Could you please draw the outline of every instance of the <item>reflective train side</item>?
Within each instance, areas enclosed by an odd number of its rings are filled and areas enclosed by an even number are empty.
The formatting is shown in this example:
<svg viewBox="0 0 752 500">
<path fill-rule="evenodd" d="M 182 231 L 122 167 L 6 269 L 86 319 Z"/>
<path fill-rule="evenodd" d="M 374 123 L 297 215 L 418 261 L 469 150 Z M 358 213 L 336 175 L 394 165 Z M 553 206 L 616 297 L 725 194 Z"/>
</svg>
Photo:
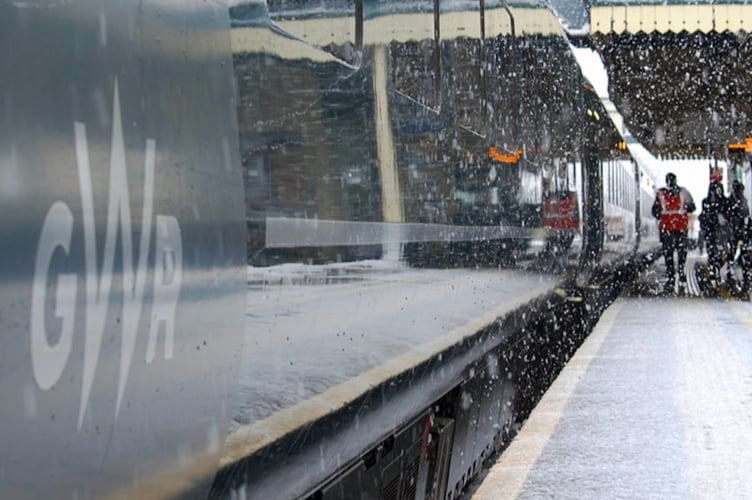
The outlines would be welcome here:
<svg viewBox="0 0 752 500">
<path fill-rule="evenodd" d="M 311 13 L 280 4 L 269 14 L 279 27 L 291 30 L 289 35 L 266 29 L 266 11 L 243 5 L 234 8 L 233 49 L 240 82 L 241 152 L 246 170 L 249 264 L 260 266 L 289 262 L 321 263 L 376 258 L 402 259 L 413 265 L 460 266 L 475 263 L 515 266 L 518 258 L 531 259 L 539 252 L 545 233 L 543 199 L 560 186 L 582 192 L 581 134 L 583 117 L 574 112 L 581 107 L 580 74 L 554 18 L 533 18 L 534 4 L 521 6 L 516 23 L 500 5 L 486 5 L 482 15 L 489 28 L 480 35 L 477 11 L 454 7 L 442 11 L 440 36 L 434 38 L 432 3 L 384 6 L 366 2 L 361 28 L 362 52 L 354 51 L 347 36 L 356 20 L 337 10 Z M 618 221 L 619 239 L 632 241 L 635 188 L 621 177 L 605 176 L 609 207 L 624 207 Z M 609 170 L 621 160 L 624 172 L 632 166 L 628 153 L 618 150 L 619 139 L 603 159 Z M 284 79 L 259 102 L 261 72 L 266 79 Z M 330 54 L 358 54 L 359 69 Z M 304 148 L 318 144 L 315 154 Z M 331 117 L 323 110 L 338 109 Z M 273 92 L 293 86 L 295 91 Z M 335 27 L 343 29 L 338 41 Z M 579 210 L 588 205 L 580 198 Z M 316 128 L 327 132 L 313 136 Z M 313 86 L 303 82 L 315 77 Z M 564 56 L 566 64 L 553 59 Z"/>
<path fill-rule="evenodd" d="M 573 328 L 582 311 L 573 295 L 558 299 L 560 289 L 597 290 L 603 272 L 636 255 L 637 203 L 626 196 L 633 165 L 597 96 L 584 80 L 555 17 L 539 3 L 387 2 L 267 2 L 234 5 L 146 2 L 139 6 L 91 2 L 0 5 L 1 80 L 0 162 L 3 235 L 0 372 L 1 422 L 0 497 L 311 497 L 317 498 L 386 497 L 397 487 L 404 498 L 454 498 L 481 468 L 482 460 L 508 440 L 532 397 L 519 380 L 549 378 L 548 362 L 523 363 L 528 333 L 546 330 L 538 318 L 571 313 L 560 329 Z M 546 201 L 567 192 L 577 227 L 547 224 Z"/>
<path fill-rule="evenodd" d="M 295 128 L 321 126 L 333 136 L 306 137 L 306 141 L 322 144 L 318 154 L 307 157 L 304 151 L 285 165 L 304 180 L 295 193 L 277 188 L 283 179 L 297 176 L 280 168 L 267 170 L 276 179 L 262 177 L 249 194 L 249 232 L 252 263 L 267 264 L 275 261 L 296 260 L 302 252 L 336 253 L 310 261 L 347 260 L 347 246 L 355 256 L 405 258 L 411 263 L 447 266 L 464 264 L 453 260 L 509 261 L 526 252 L 541 223 L 543 162 L 574 166 L 572 155 L 579 130 L 573 110 L 577 105 L 579 72 L 571 63 L 546 78 L 559 82 L 561 95 L 537 91 L 551 84 L 535 65 L 558 66 L 547 45 L 552 38 L 529 38 L 517 48 L 509 13 L 497 5 L 484 10 L 488 33 L 480 40 L 478 12 L 455 7 L 443 11 L 441 35 L 434 35 L 433 3 L 381 4 L 374 2 L 364 4 L 362 61 L 358 71 L 335 57 L 315 65 L 317 72 L 329 73 L 313 87 L 298 85 L 292 100 L 287 93 L 272 114 L 295 117 L 287 133 L 300 137 Z M 235 22 L 233 48 L 240 72 L 261 70 L 258 38 L 261 23 L 248 18 L 247 9 L 236 8 L 243 16 Z M 278 25 L 305 34 L 306 45 L 327 46 L 330 19 L 318 33 L 321 12 L 307 20 L 295 11 L 271 12 Z M 277 43 L 267 44 L 284 63 L 263 65 L 264 74 L 285 73 L 291 67 L 311 73 L 313 65 L 290 40 L 277 33 Z M 270 165 L 279 154 L 292 154 L 278 144 L 262 146 L 259 132 L 246 140 L 251 143 L 243 158 L 255 165 Z M 535 21 L 532 10 L 523 5 L 519 13 L 530 27 L 517 20 L 516 28 L 546 34 L 558 28 L 550 17 Z M 322 179 L 336 196 L 325 209 L 309 199 L 305 208 L 300 202 L 323 190 Z M 315 109 L 341 109 L 337 116 L 311 115 Z M 400 233 L 390 233 L 383 224 L 401 224 Z M 241 128 L 245 109 L 254 124 L 253 105 L 241 109 Z M 349 106 L 359 106 L 349 121 L 343 118 Z M 341 248 L 333 249 L 332 233 L 340 235 Z M 557 52 L 566 54 L 565 41 L 559 37 Z M 294 218 L 294 231 L 283 228 Z M 521 79 L 534 85 L 517 88 Z M 344 147 L 347 151 L 344 166 L 340 153 Z M 316 99 L 325 94 L 331 102 Z M 265 201 L 253 203 L 259 194 Z M 289 241 L 280 241 L 292 232 Z M 312 166 L 309 161 L 326 163 Z M 315 57 L 326 59 L 326 52 Z"/>
</svg>

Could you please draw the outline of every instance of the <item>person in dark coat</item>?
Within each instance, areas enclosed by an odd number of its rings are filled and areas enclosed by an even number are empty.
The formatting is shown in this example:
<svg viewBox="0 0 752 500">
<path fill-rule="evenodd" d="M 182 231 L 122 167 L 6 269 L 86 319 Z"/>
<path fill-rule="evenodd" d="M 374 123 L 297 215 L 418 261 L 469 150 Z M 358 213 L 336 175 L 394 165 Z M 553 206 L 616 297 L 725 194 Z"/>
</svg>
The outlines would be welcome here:
<svg viewBox="0 0 752 500">
<path fill-rule="evenodd" d="M 699 218 L 701 233 L 701 245 L 705 246 L 708 256 L 708 276 L 711 287 L 716 288 L 719 284 L 721 270 L 726 260 L 728 233 L 728 201 L 725 196 L 722 183 L 718 181 L 711 181 L 708 190 L 708 195 L 702 201 L 702 208 Z"/>
<path fill-rule="evenodd" d="M 750 212 L 748 202 L 744 194 L 744 185 L 738 181 L 733 181 L 732 192 L 727 201 L 727 211 L 726 215 L 730 225 L 730 236 L 727 247 L 729 263 L 727 270 L 727 281 L 732 285 L 732 264 L 738 251 L 740 253 L 737 262 L 741 263 L 742 275 L 742 287 L 740 292 L 744 298 L 749 297 L 750 285 L 750 278 L 752 274 L 752 265 L 750 251 L 749 239 L 747 235 Z"/>
<path fill-rule="evenodd" d="M 737 246 L 744 241 L 744 231 L 745 219 L 750 216 L 748 202 L 744 194 L 744 185 L 738 181 L 733 181 L 732 194 L 728 197 L 727 208 L 727 217 L 731 226 L 731 231 L 732 237 L 730 241 L 733 251 L 732 255 L 736 253 Z"/>
</svg>

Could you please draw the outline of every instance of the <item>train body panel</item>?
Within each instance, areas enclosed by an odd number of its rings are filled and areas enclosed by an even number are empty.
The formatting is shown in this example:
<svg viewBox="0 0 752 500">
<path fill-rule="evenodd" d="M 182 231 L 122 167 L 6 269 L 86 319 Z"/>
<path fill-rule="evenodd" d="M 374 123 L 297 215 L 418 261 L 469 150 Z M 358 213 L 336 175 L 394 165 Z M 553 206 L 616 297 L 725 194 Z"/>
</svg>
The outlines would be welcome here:
<svg viewBox="0 0 752 500">
<path fill-rule="evenodd" d="M 223 6 L 189 1 L 177 7 L 152 3 L 141 6 L 104 2 L 38 2 L 23 4 L 0 4 L 0 99 L 3 103 L 0 124 L 0 162 L 4 184 L 0 200 L 3 241 L 0 259 L 0 399 L 0 444 L 0 496 L 5 498 L 98 497 L 139 494 L 140 488 L 172 495 L 188 484 L 207 492 L 232 410 L 224 404 L 236 378 L 241 344 L 244 272 L 242 198 L 229 40 L 229 15 Z"/>
</svg>

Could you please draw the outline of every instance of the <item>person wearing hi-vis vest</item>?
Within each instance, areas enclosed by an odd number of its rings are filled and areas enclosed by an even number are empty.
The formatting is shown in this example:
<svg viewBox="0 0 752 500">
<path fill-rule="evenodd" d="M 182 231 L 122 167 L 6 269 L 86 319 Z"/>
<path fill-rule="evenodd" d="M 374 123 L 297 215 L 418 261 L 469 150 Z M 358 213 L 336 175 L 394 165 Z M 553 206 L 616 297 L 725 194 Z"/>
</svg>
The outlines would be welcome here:
<svg viewBox="0 0 752 500">
<path fill-rule="evenodd" d="M 686 291 L 686 278 L 685 265 L 687 253 L 688 214 L 694 212 L 696 207 L 692 197 L 688 190 L 678 185 L 676 175 L 669 172 L 666 176 L 666 187 L 661 188 L 657 191 L 655 201 L 652 208 L 652 215 L 659 220 L 659 230 L 662 249 L 666 267 L 667 279 L 664 290 L 667 294 L 673 294 L 675 290 L 675 273 L 679 275 L 679 293 L 683 295 Z M 674 267 L 674 253 L 677 253 L 677 268 Z"/>
</svg>

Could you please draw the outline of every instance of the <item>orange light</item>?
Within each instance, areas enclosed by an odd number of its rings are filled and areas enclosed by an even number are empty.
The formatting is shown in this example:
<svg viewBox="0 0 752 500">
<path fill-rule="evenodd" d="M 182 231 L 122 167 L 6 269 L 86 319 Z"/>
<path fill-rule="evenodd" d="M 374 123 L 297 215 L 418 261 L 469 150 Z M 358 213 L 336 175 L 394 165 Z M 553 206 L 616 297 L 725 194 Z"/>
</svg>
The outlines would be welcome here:
<svg viewBox="0 0 752 500">
<path fill-rule="evenodd" d="M 728 152 L 743 152 L 748 154 L 752 154 L 752 137 L 746 137 L 743 143 L 728 143 Z"/>
<path fill-rule="evenodd" d="M 498 151 L 494 146 L 490 146 L 488 152 L 490 158 L 498 162 L 510 164 L 518 162 L 522 155 L 522 149 L 517 149 L 516 153 L 505 153 Z"/>
</svg>

